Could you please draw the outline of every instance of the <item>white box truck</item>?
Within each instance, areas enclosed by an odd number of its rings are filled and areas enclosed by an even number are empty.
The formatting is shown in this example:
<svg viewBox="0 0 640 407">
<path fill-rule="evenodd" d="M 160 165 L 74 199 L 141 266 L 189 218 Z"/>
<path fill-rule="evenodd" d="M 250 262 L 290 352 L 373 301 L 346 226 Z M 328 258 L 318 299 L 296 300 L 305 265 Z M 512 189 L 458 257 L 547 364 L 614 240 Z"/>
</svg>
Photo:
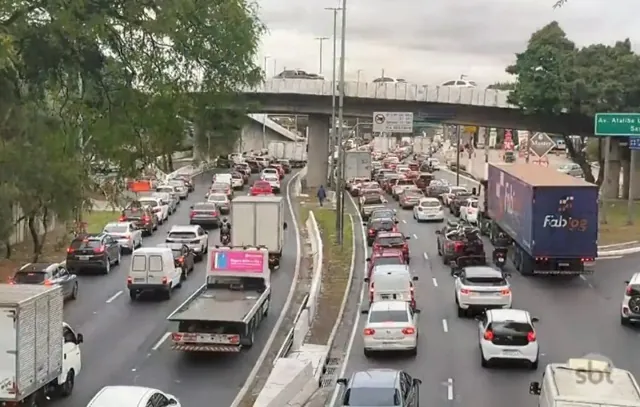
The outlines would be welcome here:
<svg viewBox="0 0 640 407">
<path fill-rule="evenodd" d="M 0 405 L 33 407 L 42 405 L 53 396 L 69 396 L 72 392 L 76 378 L 81 368 L 81 353 L 79 344 L 83 342 L 82 334 L 76 334 L 63 320 L 63 298 L 61 286 L 0 284 L 0 329 L 2 339 L 0 341 Z"/>
<path fill-rule="evenodd" d="M 349 180 L 357 178 L 370 178 L 372 171 L 372 163 L 371 154 L 367 151 L 354 151 L 347 151 L 345 154 L 344 180 Z"/>
<path fill-rule="evenodd" d="M 268 144 L 268 156 L 274 159 L 283 159 L 288 158 L 285 156 L 286 152 L 286 143 L 284 142 L 272 141 Z"/>
<path fill-rule="evenodd" d="M 289 160 L 292 168 L 302 168 L 306 165 L 307 161 L 307 146 L 306 142 L 286 142 L 284 148 L 285 152 L 284 154 L 284 158 Z"/>
<path fill-rule="evenodd" d="M 284 217 L 284 202 L 282 197 L 276 196 L 240 196 L 233 199 L 232 203 L 231 222 L 233 226 L 231 241 L 232 247 L 265 247 L 269 253 L 269 268 L 274 269 L 279 267 L 284 240 L 284 231 L 287 227 Z"/>
</svg>

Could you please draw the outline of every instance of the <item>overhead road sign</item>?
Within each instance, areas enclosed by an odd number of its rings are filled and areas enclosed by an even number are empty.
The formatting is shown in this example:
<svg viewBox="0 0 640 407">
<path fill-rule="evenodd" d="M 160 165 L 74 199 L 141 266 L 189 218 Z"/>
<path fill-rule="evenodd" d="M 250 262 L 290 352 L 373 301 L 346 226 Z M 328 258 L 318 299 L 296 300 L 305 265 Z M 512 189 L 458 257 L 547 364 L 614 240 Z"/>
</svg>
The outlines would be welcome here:
<svg viewBox="0 0 640 407">
<path fill-rule="evenodd" d="M 596 113 L 594 121 L 594 134 L 597 136 L 640 136 L 640 113 Z"/>
<path fill-rule="evenodd" d="M 528 141 L 529 147 L 529 151 L 539 158 L 546 156 L 556 145 L 552 138 L 548 134 L 539 132 L 534 134 Z"/>
<path fill-rule="evenodd" d="M 413 112 L 373 112 L 373 132 L 382 133 L 413 133 Z"/>
<path fill-rule="evenodd" d="M 629 149 L 632 150 L 640 150 L 640 136 L 631 136 L 629 139 Z"/>
</svg>

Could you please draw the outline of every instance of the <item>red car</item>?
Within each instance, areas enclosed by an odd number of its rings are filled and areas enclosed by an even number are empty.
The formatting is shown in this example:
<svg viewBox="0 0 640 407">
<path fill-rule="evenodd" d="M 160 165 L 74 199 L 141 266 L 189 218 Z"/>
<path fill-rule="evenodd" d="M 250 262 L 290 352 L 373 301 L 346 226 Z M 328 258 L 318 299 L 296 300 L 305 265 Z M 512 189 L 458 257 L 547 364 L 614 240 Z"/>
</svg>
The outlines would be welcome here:
<svg viewBox="0 0 640 407">
<path fill-rule="evenodd" d="M 401 249 L 391 248 L 393 249 L 384 249 L 377 252 L 373 252 L 371 257 L 366 259 L 368 264 L 367 278 L 371 279 L 371 275 L 373 268 L 377 265 L 393 265 L 397 264 L 401 265 L 406 263 L 404 255 Z"/>
<path fill-rule="evenodd" d="M 273 191 L 271 186 L 269 182 L 257 180 L 250 189 L 250 195 L 253 196 L 268 195 L 272 195 Z"/>
<path fill-rule="evenodd" d="M 400 232 L 379 232 L 374 240 L 372 248 L 374 253 L 377 252 L 382 251 L 393 248 L 400 249 L 403 253 L 406 263 L 409 264 L 410 262 L 410 256 L 408 242 L 406 241 L 410 239 L 410 236 L 404 236 L 404 234 Z"/>
</svg>

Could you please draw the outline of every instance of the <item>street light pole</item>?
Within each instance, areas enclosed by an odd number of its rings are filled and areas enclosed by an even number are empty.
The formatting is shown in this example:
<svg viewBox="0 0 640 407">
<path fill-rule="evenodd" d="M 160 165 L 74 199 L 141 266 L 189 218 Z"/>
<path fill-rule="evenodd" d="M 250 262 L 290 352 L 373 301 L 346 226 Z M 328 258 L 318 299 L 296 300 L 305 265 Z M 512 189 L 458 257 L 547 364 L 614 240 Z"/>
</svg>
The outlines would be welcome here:
<svg viewBox="0 0 640 407">
<path fill-rule="evenodd" d="M 266 133 L 266 125 L 267 115 L 265 112 L 263 120 L 262 133 L 262 149 L 263 149 L 267 148 Z M 266 82 L 267 74 L 267 64 L 268 60 L 270 57 L 265 55 L 264 60 L 264 70 L 265 80 Z"/>
<path fill-rule="evenodd" d="M 322 74 L 323 70 L 323 43 L 324 41 L 330 39 L 327 37 L 316 37 L 315 40 L 319 41 L 319 74 Z"/>
<path fill-rule="evenodd" d="M 329 152 L 331 159 L 330 161 L 331 165 L 329 173 L 329 184 L 333 184 L 332 169 L 335 164 L 334 155 L 334 143 L 336 136 L 336 73 L 337 51 L 337 13 L 342 9 L 337 7 L 325 8 L 325 10 L 333 11 L 333 29 L 332 74 L 332 110 L 330 131 L 329 138 Z"/>
<path fill-rule="evenodd" d="M 344 104 L 345 82 L 346 39 L 346 26 L 347 0 L 342 0 L 341 48 L 340 71 L 339 103 L 338 110 L 338 118 L 340 125 L 338 140 L 338 152 L 339 156 L 338 160 L 339 170 L 338 186 L 337 191 L 339 194 L 339 201 L 337 221 L 339 226 L 337 230 L 338 239 L 338 243 L 342 245 L 344 243 L 343 239 L 344 227 L 344 150 L 342 144 L 344 133 L 343 118 L 344 120 Z"/>
</svg>

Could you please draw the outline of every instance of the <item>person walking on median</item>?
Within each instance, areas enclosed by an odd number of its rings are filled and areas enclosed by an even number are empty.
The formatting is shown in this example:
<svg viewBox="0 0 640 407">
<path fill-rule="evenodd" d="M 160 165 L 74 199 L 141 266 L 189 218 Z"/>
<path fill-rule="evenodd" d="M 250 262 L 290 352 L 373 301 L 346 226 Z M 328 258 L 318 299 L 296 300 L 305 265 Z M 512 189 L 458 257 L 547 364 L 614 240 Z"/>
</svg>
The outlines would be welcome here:
<svg viewBox="0 0 640 407">
<path fill-rule="evenodd" d="M 317 193 L 317 197 L 319 201 L 320 206 L 322 207 L 324 202 L 326 198 L 326 192 L 323 186 L 321 185 L 318 190 Z"/>
</svg>

